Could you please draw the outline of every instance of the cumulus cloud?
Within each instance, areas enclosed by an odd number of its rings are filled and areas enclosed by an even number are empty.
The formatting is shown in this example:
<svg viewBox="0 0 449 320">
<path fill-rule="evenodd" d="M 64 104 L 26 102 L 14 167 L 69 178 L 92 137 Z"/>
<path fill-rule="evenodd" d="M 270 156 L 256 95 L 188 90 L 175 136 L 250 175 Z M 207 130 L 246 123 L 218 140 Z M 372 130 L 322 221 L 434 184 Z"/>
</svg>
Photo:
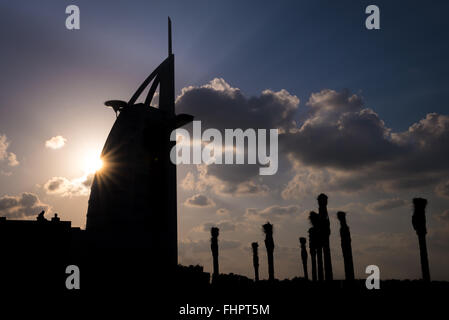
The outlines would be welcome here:
<svg viewBox="0 0 449 320">
<path fill-rule="evenodd" d="M 346 91 L 338 92 L 331 90 L 322 90 L 321 92 L 312 94 L 307 104 L 308 111 L 299 126 L 279 136 L 281 152 L 286 153 L 292 165 L 294 176 L 282 193 L 284 198 L 298 198 L 303 191 L 309 191 L 320 186 L 328 191 L 356 192 L 369 187 L 380 189 L 388 192 L 400 190 L 415 189 L 436 185 L 449 176 L 449 152 L 449 116 L 434 113 L 428 114 L 425 118 L 412 125 L 405 132 L 394 132 L 388 128 L 375 112 L 364 107 L 361 98 Z M 435 191 L 444 194 L 443 185 Z"/>
<path fill-rule="evenodd" d="M 267 89 L 257 96 L 247 98 L 238 88 L 234 88 L 223 79 L 216 78 L 207 84 L 197 87 L 191 86 L 183 89 L 181 95 L 177 98 L 176 105 L 177 111 L 194 115 L 196 120 L 201 120 L 202 129 L 215 128 L 221 131 L 238 128 L 245 130 L 249 128 L 256 129 L 275 129 L 286 130 L 295 125 L 294 119 L 299 103 L 299 99 L 285 90 L 275 91 Z M 237 196 L 264 195 L 268 189 L 266 185 L 259 184 L 257 180 L 259 176 L 259 165 L 219 165 L 213 164 L 208 166 L 198 166 L 199 174 L 196 186 L 200 188 L 210 187 L 217 193 Z M 192 188 L 192 181 L 189 176 L 184 185 L 185 188 Z M 187 125 L 186 129 L 190 129 Z"/>
<path fill-rule="evenodd" d="M 9 218 L 19 219 L 37 215 L 42 211 L 47 211 L 50 207 L 50 206 L 41 202 L 36 194 L 25 192 L 20 195 L 16 196 L 3 195 L 5 196 L 0 197 L 0 216 L 5 216 Z"/>
<path fill-rule="evenodd" d="M 330 191 L 356 192 L 365 188 L 372 187 L 390 191 L 436 185 L 449 176 L 449 116 L 431 113 L 402 132 L 394 132 L 372 109 L 365 107 L 363 99 L 358 95 L 346 90 L 339 91 L 326 89 L 311 94 L 303 109 L 299 109 L 300 99 L 284 90 L 279 91 L 265 90 L 259 96 L 247 97 L 237 88 L 233 87 L 223 79 L 217 78 L 202 86 L 184 88 L 177 100 L 177 111 L 194 114 L 204 128 L 278 128 L 281 134 L 279 138 L 280 158 L 289 159 L 289 164 L 284 163 L 281 170 L 287 171 L 293 167 L 293 177 L 281 194 L 286 199 L 298 198 L 299 194 L 321 191 L 323 187 Z M 195 183 L 190 178 L 183 183 L 186 188 L 210 187 L 217 193 L 233 195 L 264 195 L 269 190 L 269 186 L 262 184 L 258 178 L 258 165 L 210 165 L 197 168 L 200 172 Z"/>
<path fill-rule="evenodd" d="M 309 196 L 317 194 L 321 192 L 327 192 L 331 190 L 325 189 L 324 186 L 329 187 L 332 183 L 331 181 L 334 177 L 331 170 L 325 169 L 321 169 L 308 168 L 297 161 L 290 155 L 289 157 L 294 169 L 294 175 L 284 188 L 281 193 L 282 198 L 287 199 L 296 199 L 302 196 Z"/>
<path fill-rule="evenodd" d="M 204 127 L 221 129 L 228 128 L 287 128 L 292 126 L 294 117 L 299 104 L 299 99 L 285 90 L 273 91 L 268 89 L 263 91 L 259 96 L 251 97 L 247 97 L 237 88 L 233 87 L 221 78 L 216 78 L 205 85 L 197 87 L 192 86 L 182 89 L 181 95 L 176 99 L 176 107 L 179 112 L 193 114 L 197 120 L 201 120 Z"/>
<path fill-rule="evenodd" d="M 435 113 L 429 113 L 425 118 L 410 126 L 409 129 L 403 132 L 395 133 L 392 136 L 395 142 L 402 148 L 406 150 L 405 156 L 392 163 L 389 169 L 394 170 L 399 170 L 402 172 L 415 173 L 419 172 L 434 173 L 448 172 L 449 152 L 447 152 L 449 144 L 449 116 Z"/>
<path fill-rule="evenodd" d="M 51 138 L 46 141 L 45 142 L 45 146 L 46 148 L 55 149 L 59 149 L 65 146 L 67 139 L 60 135 L 59 135 Z"/>
<path fill-rule="evenodd" d="M 262 185 L 257 183 L 253 181 L 247 181 L 237 184 L 232 184 L 224 182 L 223 184 L 219 185 L 215 188 L 219 194 L 228 195 L 233 195 L 238 197 L 245 196 L 256 196 L 265 195 L 268 193 L 269 189 L 267 185 Z"/>
<path fill-rule="evenodd" d="M 202 194 L 197 194 L 185 200 L 184 205 L 188 206 L 189 207 L 198 207 L 200 208 L 211 207 L 215 206 L 215 204 L 213 200 L 206 196 Z"/>
<path fill-rule="evenodd" d="M 257 171 L 259 167 L 248 165 L 198 165 L 197 170 L 198 174 L 194 188 L 199 191 L 211 190 L 219 195 L 242 197 L 266 195 L 270 188 L 266 185 L 261 183 L 254 178 L 257 174 L 251 170 Z"/>
<path fill-rule="evenodd" d="M 282 206 L 278 205 L 274 205 L 264 209 L 248 208 L 245 213 L 245 217 L 250 220 L 270 220 L 286 217 L 292 217 L 300 215 L 300 207 L 296 205 Z"/>
<path fill-rule="evenodd" d="M 195 182 L 195 177 L 193 173 L 192 172 L 188 172 L 185 177 L 181 182 L 181 187 L 185 190 L 192 191 L 190 190 L 195 190 L 196 187 Z"/>
<path fill-rule="evenodd" d="M 346 90 L 339 92 L 327 89 L 312 94 L 307 104 L 307 117 L 299 127 L 291 130 L 280 137 L 282 147 L 285 152 L 294 154 L 296 158 L 306 165 L 311 165 L 317 167 L 329 167 L 354 170 L 364 166 L 394 158 L 399 152 L 398 148 L 392 140 L 390 131 L 376 113 L 370 109 L 364 108 L 362 99 Z"/>
<path fill-rule="evenodd" d="M 48 180 L 43 186 L 43 187 L 47 194 L 52 195 L 56 195 L 64 197 L 83 196 L 87 196 L 90 191 L 90 187 L 93 181 L 94 174 L 90 174 L 85 176 L 71 180 L 64 177 L 54 177 Z"/>
<path fill-rule="evenodd" d="M 15 166 L 19 165 L 19 163 L 17 159 L 16 154 L 15 154 L 11 152 L 10 152 L 8 156 L 8 165 L 11 166 Z"/>
<path fill-rule="evenodd" d="M 9 166 L 13 167 L 19 165 L 16 154 L 13 153 L 8 151 L 8 150 L 10 143 L 7 138 L 6 135 L 2 134 L 1 136 L 0 134 L 0 162 L 4 162 Z"/>
<path fill-rule="evenodd" d="M 405 200 L 397 198 L 394 198 L 390 199 L 384 199 L 368 204 L 366 208 L 368 212 L 375 213 L 379 213 L 401 207 L 405 206 L 407 203 Z"/>
</svg>

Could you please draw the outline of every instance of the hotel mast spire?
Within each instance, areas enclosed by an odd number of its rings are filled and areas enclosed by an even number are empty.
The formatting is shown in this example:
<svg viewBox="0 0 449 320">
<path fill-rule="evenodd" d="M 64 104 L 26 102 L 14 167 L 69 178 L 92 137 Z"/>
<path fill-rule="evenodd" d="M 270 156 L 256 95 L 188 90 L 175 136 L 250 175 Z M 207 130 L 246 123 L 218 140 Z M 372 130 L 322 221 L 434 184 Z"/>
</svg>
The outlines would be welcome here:
<svg viewBox="0 0 449 320">
<path fill-rule="evenodd" d="M 172 51 L 172 37 L 171 24 L 171 20 L 169 16 L 168 19 L 168 54 L 169 56 L 173 54 Z"/>
</svg>

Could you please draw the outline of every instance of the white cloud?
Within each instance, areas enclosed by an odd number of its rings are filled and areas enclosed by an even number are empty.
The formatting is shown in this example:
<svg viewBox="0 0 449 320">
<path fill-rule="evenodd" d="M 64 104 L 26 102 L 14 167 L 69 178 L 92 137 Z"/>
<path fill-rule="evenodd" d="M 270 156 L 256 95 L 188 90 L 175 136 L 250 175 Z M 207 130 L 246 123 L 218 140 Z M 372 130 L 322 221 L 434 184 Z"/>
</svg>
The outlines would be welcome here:
<svg viewBox="0 0 449 320">
<path fill-rule="evenodd" d="M 7 152 L 7 148 L 8 150 L 9 143 L 7 140 L 7 139 L 6 135 L 0 135 L 0 159 L 2 160 L 6 158 L 8 153 Z"/>
<path fill-rule="evenodd" d="M 294 154 L 295 158 L 307 165 L 318 167 L 328 167 L 349 170 L 355 170 L 374 163 L 391 159 L 401 150 L 392 140 L 390 130 L 373 110 L 363 107 L 363 101 L 359 96 L 352 94 L 347 90 L 339 92 L 332 90 L 326 89 L 317 93 L 313 93 L 306 105 L 307 114 L 299 128 L 293 129 L 280 137 L 281 149 L 290 154 Z"/>
<path fill-rule="evenodd" d="M 294 175 L 282 191 L 281 195 L 283 199 L 300 199 L 304 197 L 308 197 L 313 196 L 321 192 L 328 192 L 331 185 L 335 177 L 335 175 L 331 169 L 317 169 L 305 166 L 291 155 L 288 156 L 293 167 Z"/>
<path fill-rule="evenodd" d="M 42 211 L 47 211 L 50 207 L 50 206 L 41 202 L 36 194 L 25 192 L 20 195 L 16 196 L 3 195 L 5 196 L 0 197 L 0 215 L 9 218 L 16 218 L 14 219 L 26 218 L 31 216 L 38 215 Z"/>
<path fill-rule="evenodd" d="M 8 150 L 10 143 L 7 138 L 6 135 L 2 134 L 4 135 L 0 135 L 0 161 L 6 161 L 8 166 L 14 167 L 15 166 L 19 165 L 16 154 L 13 153 L 8 151 Z"/>
<path fill-rule="evenodd" d="M 252 176 L 257 174 L 252 171 L 257 171 L 258 167 L 254 165 L 197 165 L 198 175 L 195 184 L 195 190 L 202 192 L 208 190 L 212 190 L 215 194 L 223 196 L 234 196 L 239 197 L 258 196 L 262 196 L 267 194 L 269 190 L 268 186 L 255 180 Z"/>
<path fill-rule="evenodd" d="M 208 197 L 202 194 L 197 194 L 185 200 L 184 205 L 188 206 L 189 207 L 198 207 L 202 208 L 209 207 L 214 207 L 215 205 L 214 201 Z"/>
<path fill-rule="evenodd" d="M 19 163 L 17 159 L 16 154 L 15 154 L 11 152 L 10 152 L 8 156 L 8 165 L 11 166 L 15 166 L 19 165 Z"/>
<path fill-rule="evenodd" d="M 60 135 L 56 136 L 55 136 L 46 141 L 45 142 L 45 146 L 46 148 L 55 149 L 59 149 L 65 146 L 67 139 Z"/>
<path fill-rule="evenodd" d="M 304 108 L 299 108 L 300 99 L 284 90 L 277 91 L 265 90 L 259 96 L 247 97 L 237 88 L 233 87 L 223 79 L 217 78 L 202 86 L 184 88 L 177 100 L 178 111 L 191 114 L 202 121 L 203 128 L 276 128 L 280 129 L 279 144 L 280 160 L 287 157 L 290 161 L 283 165 L 279 175 L 295 166 L 294 177 L 282 194 L 285 199 L 298 198 L 298 194 L 322 192 L 324 188 L 330 191 L 353 193 L 364 189 L 373 188 L 387 192 L 435 186 L 449 177 L 449 152 L 449 116 L 430 113 L 403 132 L 395 132 L 387 126 L 381 117 L 371 109 L 365 107 L 362 97 L 347 90 L 340 91 L 325 89 L 311 94 Z M 236 196 L 240 193 L 247 195 L 264 195 L 268 187 L 262 184 L 263 180 L 258 179 L 258 165 L 211 165 L 197 170 L 200 170 L 195 183 L 196 187 L 210 187 L 215 193 Z M 192 187 L 192 179 L 185 181 L 185 187 Z M 194 189 L 200 192 L 205 189 Z"/>
<path fill-rule="evenodd" d="M 181 94 L 177 99 L 176 107 L 179 112 L 191 114 L 201 121 L 202 129 L 213 128 L 220 130 L 228 128 L 240 128 L 244 130 L 249 128 L 266 129 L 272 129 L 277 128 L 285 130 L 295 124 L 293 120 L 299 105 L 299 99 L 285 90 L 275 91 L 269 89 L 262 91 L 258 96 L 247 97 L 237 88 L 233 87 L 221 78 L 216 78 L 206 84 L 198 87 L 189 86 L 183 89 Z M 206 187 L 212 189 L 216 194 L 238 196 L 261 196 L 267 193 L 268 187 L 259 182 L 259 164 L 251 165 L 218 165 L 198 166 L 198 174 L 195 185 L 196 190 L 202 192 Z M 190 176 L 182 185 L 186 188 L 192 187 L 192 180 Z M 190 129 L 187 125 L 186 129 Z"/>
<path fill-rule="evenodd" d="M 181 183 L 181 187 L 185 190 L 190 190 L 188 191 L 195 190 L 195 177 L 193 173 L 192 172 L 188 172 L 184 179 L 183 179 Z"/>
<path fill-rule="evenodd" d="M 305 192 L 328 191 L 357 192 L 368 188 L 390 192 L 432 187 L 446 180 L 449 175 L 449 152 L 449 116 L 430 113 L 423 119 L 411 125 L 405 132 L 393 132 L 373 110 L 363 107 L 363 101 L 359 96 L 351 94 L 346 90 L 340 92 L 326 89 L 312 94 L 307 104 L 307 113 L 303 118 L 300 126 L 287 132 L 279 137 L 281 152 L 286 153 L 294 169 L 295 175 L 288 184 L 282 195 L 286 199 L 298 198 Z M 441 196 L 445 194 L 443 182 L 435 191 Z"/>
<path fill-rule="evenodd" d="M 86 196 L 89 194 L 91 185 L 95 174 L 90 174 L 71 180 L 64 177 L 54 177 L 50 179 L 45 183 L 43 187 L 47 194 L 52 195 L 58 195 L 63 197 L 82 196 Z"/>
<path fill-rule="evenodd" d="M 299 206 L 295 205 L 282 206 L 278 205 L 274 205 L 263 209 L 249 208 L 246 210 L 245 217 L 250 220 L 271 220 L 286 217 L 290 218 L 299 216 L 301 212 Z"/>
</svg>

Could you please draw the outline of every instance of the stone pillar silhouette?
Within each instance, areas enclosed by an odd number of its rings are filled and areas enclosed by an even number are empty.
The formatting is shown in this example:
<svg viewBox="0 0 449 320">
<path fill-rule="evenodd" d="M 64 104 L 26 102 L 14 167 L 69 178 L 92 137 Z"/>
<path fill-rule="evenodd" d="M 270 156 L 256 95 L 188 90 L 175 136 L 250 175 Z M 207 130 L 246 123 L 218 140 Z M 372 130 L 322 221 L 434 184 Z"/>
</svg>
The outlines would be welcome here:
<svg viewBox="0 0 449 320">
<path fill-rule="evenodd" d="M 265 234 L 265 244 L 267 252 L 268 264 L 268 268 L 269 280 L 272 281 L 275 279 L 274 276 L 274 259 L 273 254 L 274 250 L 273 231 L 273 225 L 268 222 L 267 223 L 263 225 L 263 230 Z"/>
<path fill-rule="evenodd" d="M 308 256 L 306 246 L 306 238 L 302 237 L 300 237 L 299 240 L 301 248 L 301 256 L 303 268 L 304 277 L 307 281 L 308 279 L 308 275 L 307 264 Z"/>
<path fill-rule="evenodd" d="M 211 227 L 211 248 L 213 260 L 213 273 L 212 280 L 214 281 L 218 279 L 219 273 L 219 266 L 218 255 L 219 257 L 218 248 L 218 244 L 219 228 L 215 227 Z"/>
<path fill-rule="evenodd" d="M 311 258 L 311 265 L 312 279 L 313 281 L 317 281 L 317 275 L 316 256 L 316 252 L 315 241 L 314 236 L 315 238 L 314 230 L 313 226 L 311 229 L 310 227 L 308 231 L 309 235 L 309 250 Z"/>
<path fill-rule="evenodd" d="M 328 197 L 324 194 L 320 194 L 317 199 L 319 205 L 320 227 L 321 240 L 323 251 L 325 278 L 328 282 L 329 281 L 333 280 L 333 275 L 331 258 L 329 238 L 331 233 L 330 228 L 330 223 L 327 210 L 327 203 Z"/>
<path fill-rule="evenodd" d="M 324 280 L 323 262 L 322 245 L 322 240 L 320 226 L 320 219 L 319 214 L 313 211 L 311 211 L 309 215 L 309 219 L 312 225 L 311 231 L 317 258 L 317 272 L 319 282 Z"/>
<path fill-rule="evenodd" d="M 340 226 L 341 246 L 343 255 L 344 263 L 345 277 L 347 281 L 354 281 L 354 270 L 352 252 L 351 239 L 350 230 L 347 224 L 346 219 L 346 212 L 337 212 L 337 217 L 340 222 Z"/>
<path fill-rule="evenodd" d="M 258 248 L 258 244 L 257 242 L 253 242 L 252 245 L 253 258 L 253 262 L 255 277 L 255 281 L 259 281 L 259 265 Z"/>
<path fill-rule="evenodd" d="M 412 218 L 412 223 L 413 227 L 417 234 L 419 242 L 420 253 L 422 273 L 423 280 L 430 283 L 430 274 L 428 258 L 426 240 L 426 235 L 427 231 L 426 228 L 426 224 L 425 209 L 427 204 L 427 200 L 422 198 L 413 198 L 414 212 Z"/>
</svg>

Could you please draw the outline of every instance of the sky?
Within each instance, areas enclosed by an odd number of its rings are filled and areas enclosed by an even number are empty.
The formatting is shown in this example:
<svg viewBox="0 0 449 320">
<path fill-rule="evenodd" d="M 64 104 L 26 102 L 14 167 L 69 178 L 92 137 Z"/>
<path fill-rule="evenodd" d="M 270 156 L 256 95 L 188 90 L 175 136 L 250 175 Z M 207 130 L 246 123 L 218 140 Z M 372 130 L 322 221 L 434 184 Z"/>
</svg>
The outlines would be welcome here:
<svg viewBox="0 0 449 320">
<path fill-rule="evenodd" d="M 298 237 L 307 236 L 309 211 L 317 209 L 316 196 L 323 191 L 329 196 L 332 256 L 336 279 L 344 276 L 336 211 L 345 210 L 352 235 L 356 277 L 364 277 L 365 266 L 373 264 L 380 266 L 381 278 L 420 278 L 417 238 L 411 224 L 412 198 L 418 196 L 427 198 L 428 251 L 432 278 L 449 281 L 449 61 L 447 1 L 338 1 L 38 1 L 0 1 L 0 214 L 13 219 L 32 219 L 44 208 L 49 216 L 55 213 L 77 226 L 84 227 L 90 184 L 102 147 L 115 120 L 113 110 L 104 107 L 104 101 L 114 99 L 128 100 L 143 80 L 167 55 L 167 15 L 173 20 L 173 49 L 175 56 L 177 112 L 190 113 L 207 128 L 278 128 L 284 133 L 279 136 L 279 170 L 275 176 L 259 176 L 251 165 L 179 165 L 178 170 L 178 205 L 179 261 L 184 264 L 202 264 L 210 272 L 209 228 L 214 225 L 220 228 L 220 270 L 252 276 L 250 242 L 263 243 L 262 223 L 270 220 L 274 225 L 276 275 L 280 278 L 290 278 L 301 275 Z M 374 3 L 380 8 L 380 30 L 367 30 L 365 8 Z M 67 30 L 65 7 L 72 4 L 80 7 L 80 30 Z M 261 250 L 261 278 L 267 277 L 265 251 Z"/>
</svg>

